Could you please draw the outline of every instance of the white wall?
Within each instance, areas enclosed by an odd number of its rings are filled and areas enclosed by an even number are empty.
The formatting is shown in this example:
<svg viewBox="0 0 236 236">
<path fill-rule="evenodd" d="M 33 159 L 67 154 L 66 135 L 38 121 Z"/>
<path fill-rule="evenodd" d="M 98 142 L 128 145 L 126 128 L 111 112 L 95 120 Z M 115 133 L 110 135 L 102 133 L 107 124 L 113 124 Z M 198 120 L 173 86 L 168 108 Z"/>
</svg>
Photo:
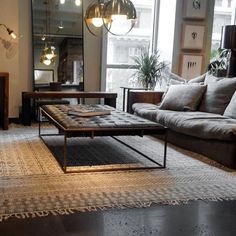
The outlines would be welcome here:
<svg viewBox="0 0 236 236">
<path fill-rule="evenodd" d="M 18 53 L 11 59 L 7 59 L 5 55 L 5 50 L 0 44 L 0 72 L 9 72 L 10 76 L 9 81 L 9 117 L 18 117 L 19 113 L 19 108 L 21 105 L 21 92 L 29 90 L 32 88 L 31 83 L 31 72 L 32 74 L 31 65 L 31 23 L 30 25 L 31 20 L 30 11 L 31 13 L 30 4 L 30 0 L 1 0 L 0 3 L 1 12 L 0 17 L 0 23 L 6 24 L 10 28 L 14 30 L 18 35 L 24 35 L 21 38 L 16 40 L 17 44 Z M 2 26 L 0 29 L 0 37 L 9 40 L 10 37 Z"/>
<path fill-rule="evenodd" d="M 31 27 L 31 0 L 0 0 L 0 6 L 1 10 L 0 19 L 0 23 L 4 23 L 10 28 L 14 30 L 19 35 L 24 36 L 17 40 L 18 46 L 18 53 L 13 59 L 6 59 L 4 48 L 0 44 L 0 72 L 9 72 L 10 76 L 9 93 L 10 93 L 9 110 L 9 118 L 15 118 L 19 117 L 19 110 L 21 106 L 21 95 L 22 91 L 32 91 L 32 50 Z M 100 89 L 100 61 L 101 39 L 93 36 L 84 27 L 84 73 L 85 91 L 96 91 Z M 7 39 L 11 39 L 3 27 L 0 27 L 0 37 Z M 84 3 L 84 10 L 91 0 L 86 0 Z"/>
<path fill-rule="evenodd" d="M 100 37 L 96 37 L 89 32 L 84 23 L 84 76 L 84 87 L 85 91 L 98 91 L 100 90 L 101 72 L 101 46 L 102 42 Z M 83 5 L 84 11 L 93 0 L 85 0 L 87 1 L 83 1 Z"/>
</svg>

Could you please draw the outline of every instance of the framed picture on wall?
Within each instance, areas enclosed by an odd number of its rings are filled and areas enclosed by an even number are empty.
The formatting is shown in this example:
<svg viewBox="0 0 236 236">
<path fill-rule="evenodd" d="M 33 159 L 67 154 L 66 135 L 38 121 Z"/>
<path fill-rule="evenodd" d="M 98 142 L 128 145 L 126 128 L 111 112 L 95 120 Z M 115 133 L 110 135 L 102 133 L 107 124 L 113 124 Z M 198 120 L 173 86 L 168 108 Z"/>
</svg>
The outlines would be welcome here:
<svg viewBox="0 0 236 236">
<path fill-rule="evenodd" d="M 206 15 L 207 4 L 207 0 L 184 0 L 184 8 L 185 6 L 184 18 L 189 19 L 197 19 L 201 20 L 205 19 Z"/>
<path fill-rule="evenodd" d="M 189 80 L 198 76 L 202 74 L 203 60 L 204 59 L 203 55 L 199 54 L 181 54 L 180 57 L 180 75 L 185 79 Z"/>
<path fill-rule="evenodd" d="M 197 50 L 202 50 L 204 46 L 205 28 L 206 27 L 202 25 L 198 25 L 184 24 L 183 27 L 182 34 L 181 47 L 182 49 Z"/>
<path fill-rule="evenodd" d="M 54 70 L 48 69 L 36 69 L 35 68 L 34 73 L 35 84 L 49 84 L 49 83 L 54 81 Z"/>
</svg>

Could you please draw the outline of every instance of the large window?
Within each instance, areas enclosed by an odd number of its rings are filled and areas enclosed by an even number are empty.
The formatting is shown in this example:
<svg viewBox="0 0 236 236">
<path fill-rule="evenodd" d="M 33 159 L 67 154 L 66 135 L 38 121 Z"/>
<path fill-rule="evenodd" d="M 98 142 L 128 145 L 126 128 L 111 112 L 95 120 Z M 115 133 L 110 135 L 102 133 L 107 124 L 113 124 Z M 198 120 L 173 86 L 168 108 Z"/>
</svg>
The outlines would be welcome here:
<svg viewBox="0 0 236 236">
<path fill-rule="evenodd" d="M 213 24 L 212 39 L 212 52 L 214 56 L 214 52 L 219 49 L 220 45 L 221 36 L 221 32 L 222 26 L 226 25 L 230 25 L 235 24 L 235 18 L 236 4 L 236 0 L 217 0 L 215 1 L 214 16 Z"/>
<path fill-rule="evenodd" d="M 141 55 L 144 52 L 149 52 L 158 50 L 162 53 L 171 57 L 172 55 L 172 50 L 173 45 L 169 45 L 166 47 L 170 52 L 164 53 L 165 50 L 158 48 L 158 42 L 162 43 L 164 49 L 164 42 L 157 34 L 160 27 L 162 31 L 169 26 L 163 22 L 166 26 L 164 28 L 159 26 L 157 22 L 162 22 L 159 17 L 159 14 L 162 1 L 166 6 L 166 1 L 170 2 L 175 12 L 175 1 L 171 0 L 132 0 L 137 12 L 138 19 L 136 24 L 129 34 L 122 36 L 116 36 L 109 34 L 103 39 L 103 51 L 102 74 L 102 89 L 112 92 L 118 93 L 117 106 L 118 110 L 122 108 L 122 103 L 123 93 L 122 86 L 134 86 L 135 82 L 132 76 L 135 70 L 131 67 L 134 63 L 133 57 Z M 165 11 L 169 14 L 163 14 L 163 17 L 170 14 L 169 9 L 170 4 Z M 175 24 L 171 21 L 172 29 Z M 171 58 L 169 58 L 170 62 Z"/>
</svg>

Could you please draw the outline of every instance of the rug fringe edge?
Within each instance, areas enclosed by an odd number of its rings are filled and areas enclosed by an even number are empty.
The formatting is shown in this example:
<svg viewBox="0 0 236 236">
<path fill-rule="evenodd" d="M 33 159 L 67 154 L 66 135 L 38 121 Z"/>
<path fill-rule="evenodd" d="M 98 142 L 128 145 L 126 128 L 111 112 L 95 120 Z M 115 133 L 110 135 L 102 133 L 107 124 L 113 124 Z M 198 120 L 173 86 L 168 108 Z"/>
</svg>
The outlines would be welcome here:
<svg viewBox="0 0 236 236">
<path fill-rule="evenodd" d="M 61 209 L 47 210 L 28 212 L 17 213 L 5 214 L 0 214 L 0 222 L 2 222 L 11 218 L 24 219 L 40 217 L 45 217 L 50 215 L 55 216 L 64 215 L 68 215 L 73 214 L 77 212 L 93 212 L 99 210 L 119 209 L 138 208 L 145 208 L 149 207 L 153 204 L 168 205 L 175 205 L 186 204 L 191 201 L 201 200 L 206 202 L 211 201 L 229 201 L 236 200 L 236 196 L 234 197 L 222 198 L 218 197 L 206 198 L 199 199 L 181 200 L 170 200 L 162 201 L 136 202 L 124 204 L 115 204 L 99 206 L 89 206 L 74 208 Z"/>
</svg>

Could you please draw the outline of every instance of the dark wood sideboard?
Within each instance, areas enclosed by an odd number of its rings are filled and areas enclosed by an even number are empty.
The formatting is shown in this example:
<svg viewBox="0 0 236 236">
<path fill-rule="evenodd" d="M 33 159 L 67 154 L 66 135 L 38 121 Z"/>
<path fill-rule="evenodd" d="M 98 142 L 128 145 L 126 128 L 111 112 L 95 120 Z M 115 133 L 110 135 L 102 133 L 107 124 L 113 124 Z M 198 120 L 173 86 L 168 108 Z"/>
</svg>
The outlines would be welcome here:
<svg viewBox="0 0 236 236">
<path fill-rule="evenodd" d="M 39 99 L 44 98 L 44 99 L 61 98 L 75 98 L 79 99 L 92 98 L 96 98 L 103 99 L 105 105 L 110 105 L 108 106 L 116 107 L 116 103 L 117 93 L 105 92 L 97 91 L 99 92 L 89 92 L 69 91 L 44 91 L 40 92 L 35 91 L 37 92 L 22 92 L 22 121 L 23 125 L 31 125 L 31 100 Z"/>
<path fill-rule="evenodd" d="M 5 72 L 0 72 L 0 127 L 5 130 L 9 129 L 8 128 L 9 122 L 9 101 L 9 73 Z"/>
</svg>

